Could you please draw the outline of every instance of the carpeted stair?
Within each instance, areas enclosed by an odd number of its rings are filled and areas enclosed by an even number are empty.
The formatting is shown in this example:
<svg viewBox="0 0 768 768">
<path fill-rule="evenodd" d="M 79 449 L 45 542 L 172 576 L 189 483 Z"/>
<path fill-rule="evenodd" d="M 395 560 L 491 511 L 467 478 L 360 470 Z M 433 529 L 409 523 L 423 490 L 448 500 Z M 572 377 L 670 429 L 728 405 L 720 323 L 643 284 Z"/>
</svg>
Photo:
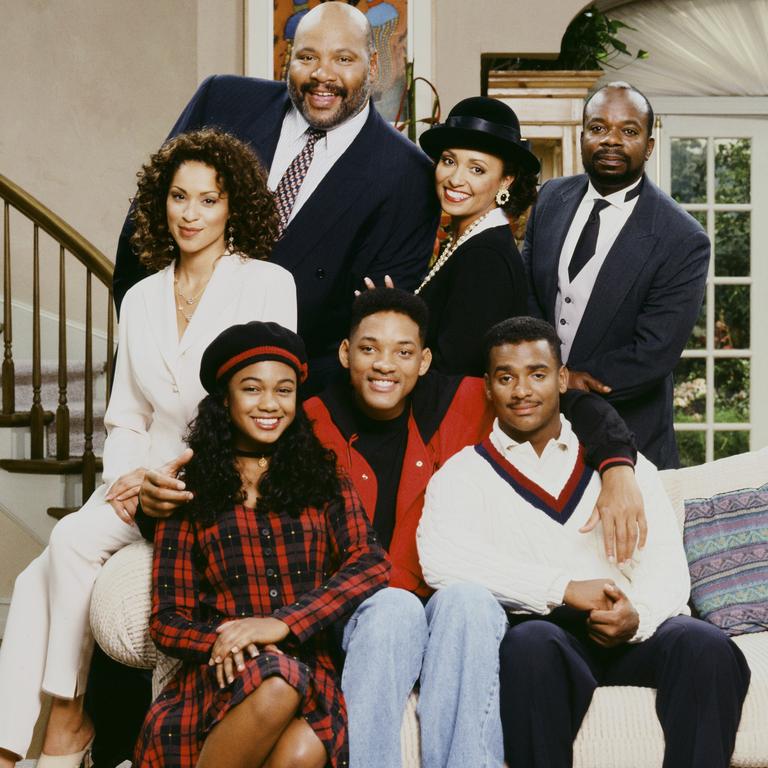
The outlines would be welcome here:
<svg viewBox="0 0 768 768">
<path fill-rule="evenodd" d="M 84 447 L 84 411 L 85 369 L 83 361 L 70 361 L 67 368 L 67 403 L 70 419 L 70 456 L 75 457 L 82 455 Z M 93 451 L 97 456 L 101 456 L 105 437 L 103 418 L 106 407 L 105 394 L 106 380 L 104 372 L 106 365 L 103 361 L 94 365 L 93 374 Z M 16 412 L 27 411 L 31 408 L 33 396 L 32 381 L 32 362 L 28 360 L 14 360 L 16 386 L 15 390 Z M 58 367 L 57 362 L 41 361 L 41 401 L 44 409 L 55 413 L 59 404 Z M 48 428 L 46 452 L 48 456 L 56 456 L 56 431 L 55 422 Z"/>
</svg>

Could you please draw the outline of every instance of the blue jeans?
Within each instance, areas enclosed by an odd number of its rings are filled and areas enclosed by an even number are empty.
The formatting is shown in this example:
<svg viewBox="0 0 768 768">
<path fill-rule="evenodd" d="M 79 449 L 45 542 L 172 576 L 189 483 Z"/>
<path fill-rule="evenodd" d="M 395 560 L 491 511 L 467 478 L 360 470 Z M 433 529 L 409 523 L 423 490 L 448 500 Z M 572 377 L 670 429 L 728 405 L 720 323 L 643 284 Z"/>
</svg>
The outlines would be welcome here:
<svg viewBox="0 0 768 768">
<path fill-rule="evenodd" d="M 423 768 L 497 768 L 504 764 L 499 704 L 499 646 L 507 625 L 505 614 L 491 593 L 475 584 L 456 584 L 435 593 L 424 607 L 416 595 L 396 587 L 381 590 L 360 605 L 345 627 L 343 645 L 346 655 L 341 684 L 348 704 L 350 768 L 397 768 L 401 767 L 400 730 L 406 701 L 416 681 L 420 680 L 419 714 Z"/>
</svg>

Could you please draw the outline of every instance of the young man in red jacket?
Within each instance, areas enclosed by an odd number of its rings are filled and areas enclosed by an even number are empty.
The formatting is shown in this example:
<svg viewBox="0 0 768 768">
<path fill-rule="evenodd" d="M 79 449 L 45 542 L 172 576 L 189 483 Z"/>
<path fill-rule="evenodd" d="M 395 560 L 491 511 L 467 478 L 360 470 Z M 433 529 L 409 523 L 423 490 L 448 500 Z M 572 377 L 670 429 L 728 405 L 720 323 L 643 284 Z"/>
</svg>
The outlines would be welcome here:
<svg viewBox="0 0 768 768">
<path fill-rule="evenodd" d="M 431 352 L 423 346 L 428 319 L 426 305 L 416 296 L 396 289 L 380 288 L 362 293 L 353 306 L 350 333 L 340 346 L 340 360 L 350 374 L 304 404 L 320 440 L 335 451 L 340 465 L 349 473 L 393 566 L 390 586 L 362 604 L 345 626 L 343 644 L 346 655 L 342 685 L 348 705 L 351 768 L 400 766 L 400 726 L 407 697 L 418 679 L 420 686 L 421 751 L 424 768 L 503 764 L 498 700 L 498 647 L 507 625 L 506 615 L 490 592 L 474 585 L 460 583 L 433 595 L 422 576 L 416 548 L 416 534 L 428 481 L 440 466 L 463 447 L 480 441 L 489 431 L 493 415 L 480 378 L 441 375 L 430 370 Z M 621 484 L 634 459 L 631 437 L 619 417 L 598 398 L 574 393 L 563 404 L 592 451 L 590 457 L 596 468 L 624 467 L 616 473 Z M 630 555 L 625 542 L 619 555 L 624 559 Z M 471 510 L 467 510 L 467 524 L 471 526 Z"/>
<path fill-rule="evenodd" d="M 351 768 L 400 766 L 400 727 L 406 700 L 416 681 L 420 681 L 421 750 L 423 768 L 503 764 L 498 699 L 498 647 L 507 625 L 505 614 L 488 591 L 465 584 L 433 594 L 423 580 L 416 549 L 416 531 L 421 515 L 426 486 L 434 472 L 462 447 L 479 442 L 489 431 L 493 415 L 485 396 L 483 379 L 444 375 L 430 370 L 431 352 L 423 346 L 429 313 L 420 298 L 399 289 L 381 288 L 364 292 L 353 305 L 349 337 L 342 342 L 338 355 L 349 373 L 303 405 L 321 441 L 336 452 L 339 463 L 349 474 L 393 565 L 390 587 L 362 604 L 345 626 L 343 641 L 346 656 L 342 684 L 348 705 Z M 622 561 L 630 557 L 644 520 L 632 470 L 635 455 L 632 437 L 617 414 L 597 395 L 573 392 L 564 397 L 563 406 L 587 448 L 587 461 L 604 473 L 604 490 L 589 529 L 602 517 L 608 555 Z M 163 515 L 185 498 L 183 492 L 172 490 L 176 481 L 157 472 L 148 472 L 140 496 L 145 513 Z"/>
</svg>

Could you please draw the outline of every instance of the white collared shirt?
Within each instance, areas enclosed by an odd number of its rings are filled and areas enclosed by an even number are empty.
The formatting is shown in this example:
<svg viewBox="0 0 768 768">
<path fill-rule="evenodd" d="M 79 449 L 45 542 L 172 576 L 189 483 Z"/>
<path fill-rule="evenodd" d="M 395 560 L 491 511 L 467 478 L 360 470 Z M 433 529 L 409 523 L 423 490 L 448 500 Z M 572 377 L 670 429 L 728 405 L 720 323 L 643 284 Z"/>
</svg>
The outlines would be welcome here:
<svg viewBox="0 0 768 768">
<path fill-rule="evenodd" d="M 574 340 L 599 273 L 607 255 L 638 201 L 638 195 L 625 202 L 626 195 L 641 183 L 642 178 L 630 186 L 604 197 L 589 182 L 587 190 L 573 218 L 560 255 L 558 271 L 558 289 L 555 308 L 556 327 L 561 343 L 562 360 L 567 363 Z M 594 206 L 594 201 L 602 198 L 611 204 L 600 212 L 600 228 L 594 255 L 571 282 L 568 273 L 568 267 L 581 233 Z"/>
<path fill-rule="evenodd" d="M 327 132 L 325 136 L 317 141 L 312 161 L 300 188 L 289 218 L 290 222 L 315 190 L 340 156 L 346 151 L 357 136 L 368 118 L 371 102 L 367 102 L 360 112 Z M 292 105 L 284 118 L 279 139 L 270 169 L 267 185 L 274 192 L 288 167 L 306 143 L 309 124 L 297 109 Z"/>
<path fill-rule="evenodd" d="M 547 443 L 540 457 L 529 441 L 519 443 L 505 433 L 500 426 L 498 418 L 494 420 L 490 437 L 491 441 L 501 455 L 521 472 L 553 496 L 557 496 L 569 478 L 573 467 L 573 459 L 568 457 L 569 450 L 578 452 L 578 439 L 573 432 L 569 421 L 560 414 L 561 433 Z"/>
</svg>

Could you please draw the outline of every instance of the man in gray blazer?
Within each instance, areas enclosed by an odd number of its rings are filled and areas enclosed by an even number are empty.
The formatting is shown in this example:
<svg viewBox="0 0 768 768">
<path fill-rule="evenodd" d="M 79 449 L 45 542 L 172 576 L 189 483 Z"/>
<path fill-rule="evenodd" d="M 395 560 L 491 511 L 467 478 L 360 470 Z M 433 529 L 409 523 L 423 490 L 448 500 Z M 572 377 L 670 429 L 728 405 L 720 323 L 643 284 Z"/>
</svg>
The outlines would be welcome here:
<svg viewBox="0 0 768 768">
<path fill-rule="evenodd" d="M 710 253 L 709 239 L 698 222 L 646 177 L 643 169 L 653 150 L 653 110 L 646 97 L 627 83 L 616 82 L 599 89 L 585 104 L 581 145 L 582 159 L 586 174 L 553 180 L 544 185 L 528 223 L 523 254 L 529 281 L 531 312 L 550 321 L 556 328 L 561 340 L 562 356 L 570 371 L 569 387 L 594 390 L 610 400 L 636 435 L 638 448 L 660 468 L 678 467 L 679 459 L 673 429 L 673 372 L 697 318 L 702 302 Z"/>
</svg>

